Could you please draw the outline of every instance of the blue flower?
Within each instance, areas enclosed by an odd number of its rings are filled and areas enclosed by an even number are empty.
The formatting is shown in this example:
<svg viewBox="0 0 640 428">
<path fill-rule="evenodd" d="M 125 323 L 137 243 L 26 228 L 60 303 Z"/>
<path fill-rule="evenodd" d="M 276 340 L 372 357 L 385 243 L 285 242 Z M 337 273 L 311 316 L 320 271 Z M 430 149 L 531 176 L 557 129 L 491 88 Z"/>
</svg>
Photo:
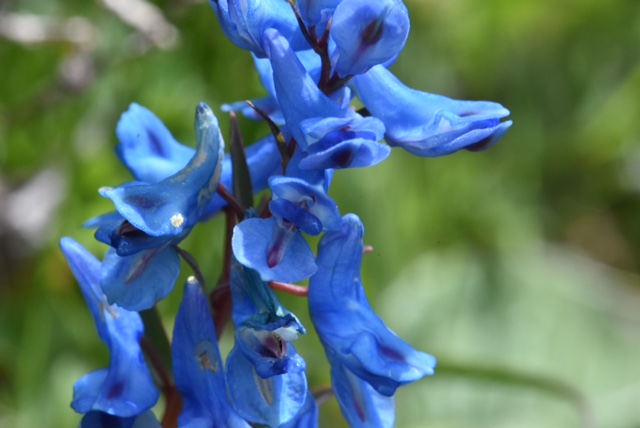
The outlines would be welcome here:
<svg viewBox="0 0 640 428">
<path fill-rule="evenodd" d="M 376 66 L 364 74 L 355 76 L 353 80 L 358 96 L 369 112 L 383 122 L 386 128 L 385 139 L 391 146 L 399 146 L 416 155 L 431 157 L 447 155 L 462 149 L 473 151 L 483 150 L 494 144 L 511 127 L 512 121 L 500 122 L 501 118 L 509 115 L 509 111 L 499 104 L 485 101 L 459 101 L 441 96 L 415 90 L 405 86 L 383 66 Z"/>
<path fill-rule="evenodd" d="M 377 141 L 383 137 L 384 125 L 377 118 L 363 118 L 348 107 L 344 106 L 323 94 L 291 48 L 287 40 L 276 31 L 270 29 L 265 32 L 264 37 L 268 55 L 273 68 L 274 84 L 282 112 L 287 124 L 287 129 L 298 144 L 298 149 L 304 151 L 306 156 L 310 157 L 306 164 L 300 163 L 300 168 L 320 169 L 335 168 L 364 167 L 374 165 L 385 159 L 390 154 L 390 148 Z M 335 95 L 348 101 L 350 97 L 344 89 Z"/>
<path fill-rule="evenodd" d="M 342 77 L 364 73 L 375 65 L 382 64 L 393 59 L 403 48 L 408 36 L 410 24 L 407 9 L 401 0 L 343 0 L 335 10 L 331 27 L 331 35 L 336 44 L 335 63 L 334 68 L 338 75 Z"/>
<path fill-rule="evenodd" d="M 269 205 L 271 213 L 276 217 L 294 225 L 301 230 L 310 235 L 314 236 L 324 231 L 339 229 L 341 222 L 340 215 L 336 204 L 326 193 L 325 189 L 319 185 L 312 185 L 299 178 L 280 176 L 272 176 L 269 180 L 269 186 L 272 192 L 272 200 Z"/>
<path fill-rule="evenodd" d="M 182 410 L 178 419 L 179 426 L 185 428 L 204 428 L 213 426 L 223 428 L 250 428 L 249 424 L 238 415 L 227 398 L 225 377 L 213 322 L 207 298 L 195 278 L 190 277 L 185 285 L 183 299 L 175 321 L 172 346 L 173 370 L 176 385 L 182 397 Z"/>
<path fill-rule="evenodd" d="M 233 348 L 227 359 L 226 374 L 230 397 L 237 412 L 244 418 L 256 424 L 266 425 L 274 428 L 293 420 L 305 404 L 307 392 L 307 382 L 304 372 L 294 373 L 286 373 L 265 379 L 256 374 L 255 368 L 251 362 L 238 348 Z"/>
<path fill-rule="evenodd" d="M 362 261 L 364 228 L 358 217 L 352 214 L 343 217 L 341 231 L 326 233 L 320 241 L 317 261 L 319 270 L 310 280 L 308 301 L 311 318 L 323 344 L 329 360 L 336 370 L 342 370 L 338 365 L 370 385 L 376 393 L 389 397 L 393 395 L 398 387 L 432 374 L 436 361 L 434 357 L 417 351 L 387 328 L 382 320 L 374 313 L 367 300 L 361 283 L 360 266 Z M 352 389 L 359 383 L 346 379 L 334 386 L 337 396 L 354 394 L 339 389 L 345 385 Z M 345 414 L 354 410 L 342 408 Z"/>
<path fill-rule="evenodd" d="M 241 264 L 257 271 L 263 281 L 297 282 L 308 278 L 315 273 L 317 269 L 312 251 L 298 229 L 292 224 L 286 223 L 279 219 L 272 217 L 267 219 L 255 218 L 247 218 L 235 227 L 232 240 L 232 246 L 234 255 Z"/>
<path fill-rule="evenodd" d="M 134 418 L 152 407 L 158 399 L 159 395 L 143 356 L 139 345 L 144 329 L 142 321 L 138 313 L 125 310 L 115 305 L 109 305 L 99 286 L 101 263 L 79 244 L 70 238 L 61 238 L 60 245 L 74 275 L 77 279 L 86 302 L 93 316 L 99 336 L 109 349 L 111 355 L 109 368 L 96 371 L 82 377 L 74 386 L 74 395 L 71 406 L 77 413 L 101 412 L 121 418 Z"/>
<path fill-rule="evenodd" d="M 224 146 L 216 118 L 206 104 L 200 103 L 197 108 L 195 125 L 198 144 L 194 155 L 184 167 L 173 175 L 153 184 L 137 182 L 128 183 L 115 188 L 101 188 L 99 193 L 113 201 L 119 215 L 111 214 L 95 220 L 92 224 L 101 226 L 96 236 L 112 245 L 105 258 L 101 285 L 110 303 L 116 303 L 130 310 L 141 310 L 150 308 L 156 301 L 165 297 L 171 290 L 179 273 L 180 263 L 177 253 L 173 246 L 182 241 L 201 218 L 216 192 L 221 173 Z"/>
<path fill-rule="evenodd" d="M 232 318 L 236 328 L 235 345 L 227 359 L 227 382 L 231 399 L 235 408 L 241 416 L 252 422 L 272 426 L 278 426 L 293 419 L 305 403 L 307 384 L 304 372 L 306 365 L 291 342 L 306 331 L 296 317 L 282 306 L 266 282 L 262 281 L 255 270 L 247 268 L 234 259 L 232 262 L 230 284 L 232 299 Z"/>
<path fill-rule="evenodd" d="M 217 121 L 210 108 L 205 103 L 200 103 L 196 110 L 195 128 L 198 142 L 196 152 L 187 165 L 175 174 L 155 184 L 132 182 L 115 188 L 104 187 L 99 190 L 101 195 L 112 200 L 117 211 L 135 228 L 151 236 L 176 238 L 189 231 L 198 221 L 217 189 L 224 155 L 224 145 Z"/>
<path fill-rule="evenodd" d="M 117 132 L 120 143 L 116 148 L 117 155 L 137 181 L 150 184 L 155 184 L 177 173 L 186 166 L 195 154 L 195 150 L 176 141 L 162 122 L 149 110 L 133 102 L 127 111 L 123 113 L 118 123 Z M 281 168 L 280 157 L 274 137 L 270 134 L 246 148 L 246 156 L 251 175 L 253 189 L 257 192 L 265 189 L 268 177 Z M 121 227 L 122 217 L 119 222 L 113 222 L 113 213 L 104 218 L 99 217 L 86 222 L 85 227 L 100 227 L 106 225 L 112 230 L 98 232 L 97 239 L 110 245 L 117 249 L 119 255 L 133 254 L 119 248 L 121 238 L 113 235 L 113 231 Z M 232 168 L 230 155 L 226 155 L 222 162 L 220 182 L 233 193 L 232 178 Z M 207 206 L 200 220 L 203 220 L 215 214 L 228 204 L 216 193 Z M 242 102 L 243 106 L 249 108 L 246 103 Z M 130 233 L 135 232 L 129 228 Z M 120 235 L 127 237 L 125 233 Z"/>
<path fill-rule="evenodd" d="M 251 51 L 260 57 L 265 57 L 265 50 L 262 44 L 262 34 L 268 28 L 276 29 L 288 39 L 297 50 L 310 48 L 301 31 L 296 18 L 289 4 L 284 0 L 210 0 L 211 5 L 217 16 L 223 31 L 228 38 L 239 47 Z"/>
</svg>

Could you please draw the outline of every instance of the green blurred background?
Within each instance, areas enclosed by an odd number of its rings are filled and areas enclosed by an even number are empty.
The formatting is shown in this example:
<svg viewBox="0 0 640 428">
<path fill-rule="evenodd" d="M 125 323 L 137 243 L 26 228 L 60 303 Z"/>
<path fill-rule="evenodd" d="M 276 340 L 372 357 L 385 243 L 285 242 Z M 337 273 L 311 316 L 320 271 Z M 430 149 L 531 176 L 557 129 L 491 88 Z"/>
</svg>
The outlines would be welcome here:
<svg viewBox="0 0 640 428">
<path fill-rule="evenodd" d="M 363 278 L 373 306 L 397 333 L 415 346 L 440 358 L 437 375 L 401 389 L 397 395 L 397 427 L 640 427 L 640 3 L 636 0 L 483 0 L 406 0 L 412 21 L 409 42 L 392 70 L 410 87 L 458 98 L 498 101 L 510 109 L 514 125 L 498 145 L 483 153 L 458 153 L 446 158 L 420 159 L 397 149 L 386 162 L 370 169 L 338 172 L 331 193 L 343 213 L 355 212 L 363 219 L 373 253 L 365 257 Z M 79 418 L 69 407 L 73 382 L 87 372 L 106 366 L 109 358 L 56 243 L 61 236 L 71 235 L 100 257 L 105 249 L 80 224 L 111 207 L 96 191 L 101 185 L 117 185 L 131 179 L 113 154 L 118 116 L 134 101 L 154 110 L 181 142 L 194 146 L 193 113 L 197 101 L 206 101 L 220 114 L 219 104 L 263 95 L 248 53 L 238 50 L 223 36 L 208 4 L 200 0 L 155 0 L 155 9 L 139 11 L 126 2 L 66 0 L 0 0 L 0 427 L 75 427 Z M 214 282 L 221 268 L 223 219 L 217 218 L 195 230 L 183 245 L 196 255 L 209 281 Z M 312 386 L 329 383 L 328 366 L 313 331 L 298 342 Z M 335 401 L 323 406 L 321 426 L 344 427 Z M 180 286 L 160 307 L 169 329 L 181 294 Z M 247 142 L 266 134 L 266 126 L 241 119 Z M 303 299 L 282 297 L 310 327 Z M 221 114 L 225 135 L 229 124 Z M 222 348 L 231 346 L 228 333 Z"/>
</svg>

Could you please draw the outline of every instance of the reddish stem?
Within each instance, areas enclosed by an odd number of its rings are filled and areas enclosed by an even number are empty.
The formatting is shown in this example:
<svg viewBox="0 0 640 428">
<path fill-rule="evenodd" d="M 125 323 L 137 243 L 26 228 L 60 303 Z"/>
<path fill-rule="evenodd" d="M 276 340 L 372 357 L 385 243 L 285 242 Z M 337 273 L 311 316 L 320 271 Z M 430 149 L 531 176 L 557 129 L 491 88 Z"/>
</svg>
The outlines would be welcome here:
<svg viewBox="0 0 640 428">
<path fill-rule="evenodd" d="M 285 292 L 294 295 L 302 297 L 308 297 L 308 287 L 298 286 L 293 284 L 274 281 L 269 281 L 269 285 L 273 290 L 277 290 Z"/>
</svg>

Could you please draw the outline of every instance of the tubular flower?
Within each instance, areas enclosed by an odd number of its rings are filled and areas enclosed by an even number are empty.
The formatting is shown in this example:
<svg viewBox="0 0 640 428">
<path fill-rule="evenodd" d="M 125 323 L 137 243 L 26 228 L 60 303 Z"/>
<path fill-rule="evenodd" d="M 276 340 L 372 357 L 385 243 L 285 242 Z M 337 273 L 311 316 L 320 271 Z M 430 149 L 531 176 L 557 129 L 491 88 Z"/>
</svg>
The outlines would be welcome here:
<svg viewBox="0 0 640 428">
<path fill-rule="evenodd" d="M 110 303 L 116 303 L 130 310 L 141 310 L 150 308 L 158 300 L 165 297 L 171 290 L 179 273 L 179 258 L 173 246 L 184 239 L 202 216 L 216 191 L 221 173 L 224 145 L 215 116 L 206 104 L 201 103 L 196 110 L 195 126 L 198 143 L 195 153 L 187 165 L 173 175 L 154 184 L 133 182 L 114 188 L 102 188 L 99 193 L 112 200 L 121 218 L 113 213 L 94 222 L 101 226 L 96 235 L 108 241 L 112 247 L 106 254 L 101 285 Z"/>
<path fill-rule="evenodd" d="M 359 271 L 362 259 L 364 227 L 357 216 L 350 214 L 343 217 L 341 230 L 325 234 L 320 242 L 318 252 L 318 272 L 311 278 L 308 295 L 310 315 L 330 361 L 334 365 L 338 364 L 371 386 L 378 394 L 389 397 L 393 395 L 398 387 L 433 373 L 436 362 L 434 357 L 417 351 L 387 328 L 382 320 L 374 313 L 367 300 L 362 285 Z M 333 384 L 338 390 L 344 385 L 354 388 L 358 382 Z M 343 409 L 346 414 L 354 409 Z M 337 395 L 348 393 L 336 391 Z"/>
<path fill-rule="evenodd" d="M 372 166 L 384 160 L 390 153 L 390 148 L 378 142 L 383 136 L 384 126 L 378 118 L 364 118 L 349 108 L 343 107 L 322 93 L 291 48 L 287 40 L 275 30 L 267 30 L 264 35 L 267 52 L 273 68 L 274 84 L 280 106 L 290 132 L 306 155 L 300 163 L 300 168 L 317 169 L 360 167 Z"/>
<path fill-rule="evenodd" d="M 249 424 L 238 415 L 227 398 L 226 385 L 222 361 L 218 347 L 215 329 L 208 304 L 207 297 L 194 277 L 190 277 L 184 287 L 184 295 L 175 322 L 172 347 L 173 367 L 176 385 L 182 397 L 183 408 L 178 420 L 179 426 L 185 428 L 215 427 L 226 428 L 250 428 Z"/>
<path fill-rule="evenodd" d="M 306 331 L 295 316 L 282 306 L 267 284 L 261 280 L 257 272 L 242 265 L 234 259 L 232 266 L 230 283 L 232 299 L 232 318 L 236 328 L 235 345 L 227 359 L 227 380 L 230 396 L 235 408 L 239 414 L 249 421 L 275 427 L 287 422 L 296 416 L 305 403 L 307 384 L 304 372 L 306 365 L 291 342 Z"/>
<path fill-rule="evenodd" d="M 128 311 L 115 305 L 109 305 L 99 286 L 101 263 L 79 244 L 70 238 L 61 238 L 60 245 L 70 267 L 79 284 L 87 305 L 92 313 L 99 336 L 109 349 L 111 355 L 109 367 L 88 374 L 78 380 L 74 386 L 74 395 L 71 406 L 77 413 L 88 413 L 87 419 L 111 420 L 115 421 L 126 417 L 132 424 L 137 417 L 152 407 L 158 399 L 159 395 L 144 359 L 139 345 L 144 329 L 140 316 L 135 312 Z M 99 416 L 100 412 L 111 416 Z M 95 411 L 99 414 L 89 414 Z"/>
<path fill-rule="evenodd" d="M 391 146 L 399 146 L 416 155 L 430 157 L 447 155 L 462 149 L 473 151 L 483 150 L 491 146 L 501 138 L 511 125 L 512 121 L 500 122 L 500 119 L 509 115 L 509 111 L 499 104 L 485 101 L 458 101 L 442 96 L 419 91 L 406 87 L 383 66 L 376 66 L 363 75 L 355 76 L 353 80 L 358 96 L 370 113 L 381 120 L 386 125 L 385 139 Z"/>
</svg>

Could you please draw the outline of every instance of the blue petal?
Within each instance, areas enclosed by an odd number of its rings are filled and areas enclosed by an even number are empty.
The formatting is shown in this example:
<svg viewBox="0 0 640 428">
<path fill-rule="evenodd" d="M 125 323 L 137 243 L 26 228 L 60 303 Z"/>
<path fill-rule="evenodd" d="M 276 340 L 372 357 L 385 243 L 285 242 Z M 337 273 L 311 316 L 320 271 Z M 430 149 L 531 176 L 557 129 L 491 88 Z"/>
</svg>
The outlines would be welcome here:
<svg viewBox="0 0 640 428">
<path fill-rule="evenodd" d="M 350 427 L 355 428 L 392 428 L 395 420 L 395 405 L 394 398 L 385 396 L 378 393 L 365 381 L 356 376 L 340 363 L 331 361 L 332 368 L 331 373 L 333 389 L 343 414 Z"/>
<path fill-rule="evenodd" d="M 154 184 L 131 183 L 115 188 L 102 188 L 99 193 L 113 201 L 117 211 L 135 227 L 151 236 L 164 237 L 179 237 L 177 241 L 181 240 L 198 221 L 217 189 L 224 153 L 224 147 L 217 120 L 208 106 L 201 102 L 196 109 L 196 132 L 198 143 L 195 155 L 184 168 L 174 175 Z"/>
<path fill-rule="evenodd" d="M 308 137 L 310 143 L 305 158 L 300 161 L 300 168 L 306 169 L 349 168 L 355 168 L 373 166 L 385 160 L 392 151 L 387 145 L 378 143 L 384 135 L 384 125 L 380 120 L 373 117 L 362 117 L 354 113 L 351 117 L 342 119 L 328 118 L 319 120 L 309 119 L 302 122 L 301 127 Z"/>
<path fill-rule="evenodd" d="M 86 227 L 97 226 L 99 227 L 94 236 L 97 240 L 106 244 L 114 248 L 119 256 L 128 256 L 144 250 L 161 247 L 172 240 L 172 237 L 164 238 L 153 237 L 147 234 L 134 227 L 117 212 L 90 219 L 84 226 Z"/>
<path fill-rule="evenodd" d="M 306 371 L 306 364 L 293 345 L 288 342 L 285 338 L 291 327 L 287 326 L 276 329 L 270 326 L 261 325 L 262 329 L 247 328 L 236 325 L 236 346 L 251 363 L 258 375 L 264 379 L 287 373 L 300 373 Z M 255 319 L 249 319 L 251 323 L 258 324 Z M 285 318 L 279 319 L 286 322 Z M 259 314 L 256 318 L 261 318 Z"/>
<path fill-rule="evenodd" d="M 432 157 L 446 155 L 462 149 L 477 151 L 486 149 L 495 143 L 507 130 L 511 125 L 512 121 L 500 122 L 501 118 L 509 115 L 509 111 L 499 104 L 485 101 L 459 101 L 436 95 L 414 90 L 405 86 L 383 66 L 375 66 L 365 74 L 354 77 L 353 81 L 359 97 L 370 113 L 384 122 L 386 128 L 385 139 L 391 146 L 399 146 L 416 155 Z"/>
<path fill-rule="evenodd" d="M 334 171 L 333 169 L 318 170 L 306 169 L 301 169 L 299 165 L 300 163 L 307 154 L 301 150 L 296 150 L 287 167 L 286 172 L 286 176 L 292 178 L 296 178 L 308 183 L 308 185 L 324 189 L 325 195 L 329 190 L 330 184 L 333 177 Z"/>
<path fill-rule="evenodd" d="M 190 277 L 185 286 L 183 299 L 175 321 L 172 346 L 173 369 L 176 385 L 182 397 L 182 409 L 178 421 L 180 427 L 221 427 L 232 428 L 251 427 L 234 410 L 227 398 L 223 366 L 217 342 L 216 334 L 207 298 L 194 278 Z"/>
<path fill-rule="evenodd" d="M 256 218 L 250 218 L 243 221 L 235 227 L 232 240 L 232 247 L 235 256 L 241 264 L 259 272 L 261 278 L 265 281 L 298 282 L 310 277 L 317 269 L 312 251 L 306 241 L 299 232 L 291 232 L 278 225 L 275 218 L 264 219 Z M 270 257 L 278 252 L 278 256 Z"/>
<path fill-rule="evenodd" d="M 299 164 L 300 168 L 309 169 L 319 169 L 321 170 L 329 168 L 338 169 L 367 167 L 375 165 L 386 159 L 391 154 L 391 149 L 388 145 L 381 144 L 372 139 L 358 138 L 349 138 L 351 135 L 345 137 L 345 132 L 336 131 L 336 135 L 328 134 L 326 138 L 310 146 L 305 157 Z M 332 137 L 337 137 L 338 143 Z"/>
<path fill-rule="evenodd" d="M 236 346 L 230 353 L 227 359 L 227 368 L 226 375 L 230 398 L 235 408 L 242 417 L 254 423 L 267 425 L 271 427 L 277 427 L 292 420 L 304 405 L 307 393 L 307 381 L 304 373 L 288 373 L 264 379 L 257 374 L 253 365 Z"/>
<path fill-rule="evenodd" d="M 183 145 L 176 141 L 161 121 L 149 110 L 133 102 L 127 111 L 123 113 L 117 125 L 116 132 L 120 143 L 116 148 L 116 153 L 124 165 L 129 169 L 136 180 L 148 183 L 156 183 L 176 173 L 185 166 L 194 155 L 194 149 Z"/>
<path fill-rule="evenodd" d="M 299 25 L 291 7 L 285 0 L 209 0 L 217 16 L 223 31 L 230 40 L 239 47 L 251 51 L 259 57 L 265 57 L 265 50 L 261 38 L 264 31 L 269 28 L 276 29 L 292 42 L 296 49 L 308 49 L 309 46 L 300 30 Z"/>
<path fill-rule="evenodd" d="M 316 236 L 322 232 L 323 226 L 319 218 L 314 215 L 306 209 L 285 199 L 277 199 L 269 201 L 269 209 L 273 216 L 284 220 L 293 224 L 302 231 L 312 236 Z"/>
<path fill-rule="evenodd" d="M 233 305 L 232 318 L 237 328 L 247 326 L 255 330 L 275 331 L 288 342 L 297 339 L 298 335 L 306 333 L 305 329 L 295 316 L 281 304 L 267 283 L 262 280 L 257 271 L 243 266 L 238 260 L 234 258 L 231 266 L 230 283 Z"/>
<path fill-rule="evenodd" d="M 364 73 L 373 66 L 392 60 L 403 48 L 408 36 L 410 23 L 407 10 L 401 0 L 381 0 L 377 1 L 361 0 L 343 0 L 337 7 L 334 13 L 331 28 L 331 35 L 336 44 L 338 56 L 334 67 L 336 72 L 342 77 Z"/>
<path fill-rule="evenodd" d="M 149 410 L 138 416 L 125 418 L 109 415 L 109 414 L 97 411 L 92 411 L 85 414 L 80 423 L 79 428 L 161 428 L 161 426 L 157 419 L 151 410 Z"/>
<path fill-rule="evenodd" d="M 320 221 L 321 225 L 321 230 L 314 233 L 307 230 L 292 218 L 280 216 L 295 224 L 306 233 L 313 235 L 317 235 L 320 231 L 335 230 L 339 228 L 341 223 L 341 219 L 337 206 L 333 200 L 326 194 L 326 190 L 320 185 L 312 185 L 304 180 L 296 178 L 279 176 L 272 176 L 269 180 L 269 186 L 272 191 L 273 200 L 271 205 L 277 204 L 278 200 L 284 199 L 302 207 Z M 277 211 L 271 211 L 275 216 Z"/>
<path fill-rule="evenodd" d="M 325 234 L 320 242 L 317 261 L 319 270 L 310 280 L 308 301 L 312 320 L 327 352 L 357 376 L 369 383 L 379 393 L 386 396 L 391 396 L 399 386 L 419 379 L 426 375 L 433 374 L 436 361 L 432 356 L 415 350 L 386 327 L 384 323 L 372 310 L 366 298 L 359 273 L 363 254 L 363 237 L 364 229 L 358 217 L 352 214 L 343 217 L 342 230 Z"/>
<path fill-rule="evenodd" d="M 133 255 L 122 257 L 117 255 L 116 249 L 109 248 L 104 259 L 102 276 L 100 284 L 110 303 L 115 303 L 129 310 L 138 311 L 151 308 L 155 303 L 168 295 L 173 288 L 178 277 L 180 269 L 180 259 L 175 249 L 169 245 L 163 248 L 156 248 L 139 252 Z"/>
<path fill-rule="evenodd" d="M 305 402 L 302 408 L 294 419 L 280 426 L 280 428 L 318 428 L 319 424 L 319 409 L 316 401 L 312 394 L 308 390 Z"/>
<path fill-rule="evenodd" d="M 279 103 L 289 129 L 292 135 L 302 150 L 307 150 L 307 137 L 299 127 L 303 120 L 312 118 L 335 117 L 345 117 L 350 114 L 348 109 L 343 109 L 320 91 L 315 83 L 291 48 L 288 41 L 275 30 L 270 29 L 264 32 L 265 45 L 273 68 L 274 83 Z"/>
<path fill-rule="evenodd" d="M 86 413 L 93 410 L 108 413 L 115 416 L 130 417 L 138 415 L 149 409 L 157 402 L 159 395 L 142 354 L 139 344 L 144 328 L 138 313 L 107 304 L 105 297 L 99 287 L 101 264 L 79 244 L 70 238 L 63 238 L 60 243 L 63 252 L 79 284 L 88 306 L 93 316 L 99 336 L 109 349 L 111 355 L 109 368 L 93 372 L 80 379 L 74 386 L 74 397 L 71 405 L 74 410 L 80 413 Z"/>
</svg>

